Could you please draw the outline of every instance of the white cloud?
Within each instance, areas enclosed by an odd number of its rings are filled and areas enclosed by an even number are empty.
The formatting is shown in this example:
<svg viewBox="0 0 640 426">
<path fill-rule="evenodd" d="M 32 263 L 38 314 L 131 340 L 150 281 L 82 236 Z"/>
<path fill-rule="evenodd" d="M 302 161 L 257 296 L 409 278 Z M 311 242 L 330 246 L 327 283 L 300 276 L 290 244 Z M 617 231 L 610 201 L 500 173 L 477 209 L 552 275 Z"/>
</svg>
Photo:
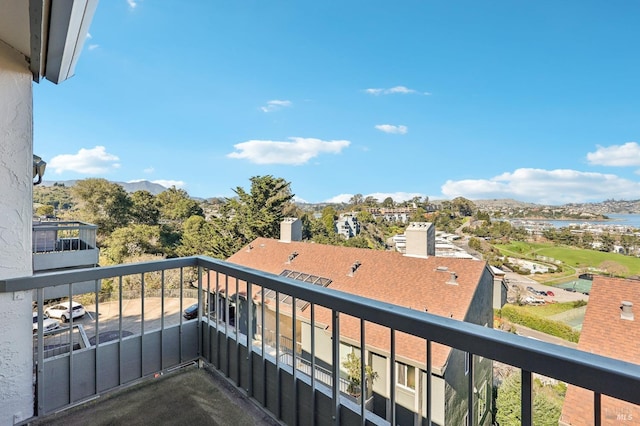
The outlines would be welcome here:
<svg viewBox="0 0 640 426">
<path fill-rule="evenodd" d="M 156 170 L 152 167 L 148 167 L 143 170 L 144 173 L 149 174 L 151 174 Z"/>
<path fill-rule="evenodd" d="M 48 163 L 49 168 L 53 170 L 55 174 L 61 174 L 66 171 L 74 172 L 79 174 L 96 175 L 108 173 L 109 171 L 120 167 L 119 158 L 112 154 L 107 153 L 104 146 L 97 146 L 91 149 L 81 148 L 77 154 L 63 154 L 53 157 Z"/>
<path fill-rule="evenodd" d="M 621 178 L 613 174 L 591 173 L 565 169 L 550 170 L 526 168 L 522 168 L 488 179 L 471 179 L 455 181 L 449 180 L 441 188 L 443 194 L 451 199 L 460 196 L 470 199 L 512 198 L 522 201 L 554 205 L 579 202 L 593 202 L 611 198 L 622 199 L 636 199 L 640 193 L 640 183 Z"/>
<path fill-rule="evenodd" d="M 324 201 L 324 202 L 329 203 L 348 203 L 351 198 L 352 198 L 354 194 L 340 194 L 331 198 Z"/>
<path fill-rule="evenodd" d="M 268 101 L 266 106 L 263 106 L 259 108 L 264 112 L 272 112 L 280 109 L 286 107 L 290 107 L 292 104 L 292 102 L 287 100 L 272 100 Z"/>
<path fill-rule="evenodd" d="M 607 147 L 598 146 L 596 151 L 587 154 L 587 159 L 589 164 L 598 165 L 622 167 L 635 166 L 640 166 L 640 145 L 636 142 L 628 142 L 622 145 L 614 145 Z"/>
<path fill-rule="evenodd" d="M 127 2 L 129 6 L 131 9 L 135 9 L 137 7 L 138 3 L 138 1 L 136 0 L 127 0 Z"/>
<path fill-rule="evenodd" d="M 381 124 L 383 125 L 376 125 L 375 128 L 383 132 L 393 134 L 406 134 L 408 130 L 407 126 L 401 125 Z"/>
<path fill-rule="evenodd" d="M 177 188 L 182 188 L 186 186 L 186 184 L 184 181 L 176 180 L 165 180 L 159 179 L 161 180 L 154 180 L 150 182 L 161 185 L 165 187 L 166 188 L 171 188 L 173 185 Z"/>
<path fill-rule="evenodd" d="M 91 51 L 97 49 L 99 46 L 99 44 L 90 44 L 88 47 L 89 51 Z"/>
<path fill-rule="evenodd" d="M 86 37 L 87 39 L 91 39 L 92 37 L 92 36 L 88 31 Z"/>
<path fill-rule="evenodd" d="M 325 141 L 314 138 L 310 138 L 290 137 L 291 142 L 281 141 L 259 140 L 251 140 L 233 145 L 237 152 L 233 152 L 227 155 L 229 158 L 244 159 L 256 164 L 274 164 L 301 165 L 323 153 L 338 154 L 345 148 L 349 146 L 350 142 L 346 140 L 341 140 Z"/>
<path fill-rule="evenodd" d="M 401 94 L 415 94 L 415 93 L 427 95 L 431 95 L 431 92 L 423 92 L 421 93 L 416 90 L 408 88 L 404 86 L 396 86 L 389 88 L 370 88 L 363 90 L 367 93 L 373 95 Z"/>
</svg>

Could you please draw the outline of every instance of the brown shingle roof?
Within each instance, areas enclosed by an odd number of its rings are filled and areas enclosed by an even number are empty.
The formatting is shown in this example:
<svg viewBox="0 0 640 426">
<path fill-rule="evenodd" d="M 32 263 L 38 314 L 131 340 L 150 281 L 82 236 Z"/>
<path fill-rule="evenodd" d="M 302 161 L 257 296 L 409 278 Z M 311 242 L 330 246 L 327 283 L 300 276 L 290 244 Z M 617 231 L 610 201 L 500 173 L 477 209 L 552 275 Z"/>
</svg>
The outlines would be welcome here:
<svg viewBox="0 0 640 426">
<path fill-rule="evenodd" d="M 592 286 L 578 346 L 581 350 L 633 363 L 640 364 L 640 281 L 595 276 Z M 561 418 L 565 425 L 586 425 L 593 424 L 593 393 L 589 391 L 570 385 L 567 390 Z M 640 406 L 603 396 L 601 402 L 602 425 L 640 425 Z M 635 316 L 634 321 L 621 319 L 621 301 L 629 301 L 634 304 Z"/>
<path fill-rule="evenodd" d="M 227 260 L 230 262 L 276 274 L 286 269 L 298 271 L 331 279 L 330 288 L 422 311 L 428 309 L 429 313 L 464 320 L 477 287 L 484 272 L 489 273 L 485 262 L 468 259 L 442 258 L 433 257 L 425 258 L 406 257 L 397 252 L 372 250 L 325 245 L 305 242 L 282 242 L 273 239 L 259 238 L 251 243 L 252 249 L 243 248 Z M 421 363 L 425 363 L 425 345 L 423 340 L 398 333 L 396 337 L 396 351 L 399 361 L 403 358 Z M 366 324 L 366 345 L 388 352 L 390 338 L 388 329 L 372 324 Z M 340 337 L 359 342 L 360 323 L 358 319 L 340 315 Z M 450 349 L 436 343 L 433 347 L 433 368 L 442 368 L 446 362 Z M 316 322 L 331 326 L 330 310 L 324 308 L 316 307 Z M 457 275 L 457 285 L 447 284 L 453 271 Z M 350 276 L 351 267 L 357 261 L 361 262 L 355 273 Z M 289 255 L 295 251 L 299 254 L 288 264 Z M 298 315 L 308 318 L 310 309 L 306 309 Z M 439 271 L 437 267 L 446 267 L 447 271 Z M 260 289 L 252 289 L 254 296 Z"/>
</svg>

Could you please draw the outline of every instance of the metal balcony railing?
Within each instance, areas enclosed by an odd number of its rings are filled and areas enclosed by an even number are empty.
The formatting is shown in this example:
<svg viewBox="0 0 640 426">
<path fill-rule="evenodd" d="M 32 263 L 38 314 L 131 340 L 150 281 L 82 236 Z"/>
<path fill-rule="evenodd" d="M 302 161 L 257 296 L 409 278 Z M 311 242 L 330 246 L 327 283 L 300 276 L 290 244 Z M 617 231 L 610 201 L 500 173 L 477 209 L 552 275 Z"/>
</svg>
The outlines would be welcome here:
<svg viewBox="0 0 640 426">
<path fill-rule="evenodd" d="M 96 235 L 98 226 L 75 221 L 34 221 L 32 231 L 32 252 L 36 254 L 54 252 L 61 252 L 96 249 Z"/>
<path fill-rule="evenodd" d="M 35 341 L 35 369 L 38 416 L 77 404 L 94 396 L 156 373 L 200 360 L 213 364 L 251 398 L 287 424 L 397 424 L 395 368 L 390 369 L 386 395 L 390 403 L 383 417 L 368 410 L 364 390 L 354 403 L 340 391 L 342 380 L 328 380 L 327 376 L 344 377 L 340 364 L 341 320 L 348 316 L 360 322 L 360 342 L 355 342 L 361 362 L 361 377 L 365 377 L 367 354 L 367 323 L 377 324 L 388 329 L 391 366 L 396 364 L 396 336 L 405 333 L 421 338 L 426 361 L 421 368 L 429 378 L 432 372 L 432 345 L 441 344 L 468 353 L 470 358 L 479 357 L 500 362 L 521 369 L 521 424 L 532 424 L 532 375 L 537 374 L 593 391 L 594 424 L 600 424 L 601 396 L 605 395 L 640 405 L 640 370 L 637 365 L 438 316 L 313 285 L 206 257 L 189 257 L 176 259 L 43 274 L 0 281 L 0 292 L 36 290 L 40 323 Z M 91 346 L 77 349 L 73 344 L 61 353 L 48 357 L 42 325 L 45 287 L 67 284 L 69 297 L 84 304 L 87 312 L 85 318 L 71 320 L 68 325 L 72 331 L 75 323 L 81 323 Z M 301 342 L 300 311 L 281 306 L 279 296 L 270 302 L 275 312 L 274 335 L 267 339 L 265 309 L 247 309 L 246 300 L 264 308 L 266 289 L 291 296 L 296 307 L 296 298 L 309 304 L 310 324 L 314 324 L 319 308 L 331 311 L 330 335 L 332 359 L 328 369 L 319 368 L 318 349 L 316 327 L 311 326 L 307 336 L 310 349 L 304 359 L 292 342 Z M 426 381 L 426 392 L 420 394 L 423 420 L 430 424 L 433 413 L 431 380 Z M 83 295 L 74 295 L 72 282 L 96 281 L 95 292 Z M 183 319 L 182 311 L 195 301 L 199 304 L 197 319 Z M 486 406 L 487 401 L 475 404 L 470 399 L 466 405 L 467 419 L 477 419 L 475 409 Z M 476 397 L 474 375 L 468 373 L 466 386 L 471 399 Z M 102 294 L 98 294 L 98 281 L 102 283 Z"/>
</svg>

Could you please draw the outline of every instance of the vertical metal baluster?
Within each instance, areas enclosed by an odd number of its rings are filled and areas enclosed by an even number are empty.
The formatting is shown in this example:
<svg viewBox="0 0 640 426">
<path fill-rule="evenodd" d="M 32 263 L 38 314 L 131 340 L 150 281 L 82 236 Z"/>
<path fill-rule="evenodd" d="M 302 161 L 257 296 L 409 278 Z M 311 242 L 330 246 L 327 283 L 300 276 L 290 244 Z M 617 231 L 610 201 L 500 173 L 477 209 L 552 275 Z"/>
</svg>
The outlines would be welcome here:
<svg viewBox="0 0 640 426">
<path fill-rule="evenodd" d="M 123 278 L 120 274 L 118 281 L 119 303 L 119 317 L 118 321 L 119 337 L 119 361 L 118 359 L 119 367 L 119 377 L 118 379 L 119 385 L 123 385 L 123 351 L 123 340 L 122 342 L 123 334 L 123 296 L 122 292 L 123 286 Z"/>
<path fill-rule="evenodd" d="M 333 375 L 332 398 L 332 417 L 334 425 L 340 425 L 340 346 L 339 311 L 332 310 L 332 371 Z"/>
<path fill-rule="evenodd" d="M 281 410 L 282 392 L 281 383 L 280 360 L 280 306 L 279 302 L 280 296 L 278 291 L 276 291 L 276 297 L 275 301 L 276 305 L 276 325 L 276 343 L 275 341 L 276 348 L 276 390 L 277 400 L 276 415 L 278 419 L 281 419 Z"/>
<path fill-rule="evenodd" d="M 220 320 L 222 319 L 222 315 L 224 315 L 224 311 L 220 309 L 220 299 L 219 295 L 220 289 L 219 274 L 216 270 L 215 281 L 215 293 L 214 297 L 215 309 L 215 336 L 216 358 L 216 365 L 219 370 L 221 367 L 220 358 L 221 354 L 220 349 Z"/>
<path fill-rule="evenodd" d="M 37 368 L 36 372 L 37 394 L 37 415 L 41 415 L 44 414 L 45 397 L 44 368 L 44 332 L 43 328 L 44 312 L 44 288 L 38 288 L 36 292 L 37 294 L 37 308 L 38 320 L 37 343 Z"/>
<path fill-rule="evenodd" d="M 265 339 L 264 335 L 265 327 L 265 291 L 264 286 L 261 286 L 261 343 L 262 369 L 263 387 L 262 391 L 263 405 L 265 408 L 267 405 L 267 368 L 265 352 Z"/>
<path fill-rule="evenodd" d="M 471 425 L 475 424 L 475 419 L 474 398 L 475 394 L 474 377 L 474 354 L 470 352 L 465 354 L 466 357 L 468 357 L 468 408 L 467 412 L 468 414 L 469 424 Z"/>
<path fill-rule="evenodd" d="M 211 270 L 207 268 L 206 271 L 207 294 L 205 303 L 206 307 L 206 322 L 204 322 L 206 329 L 205 339 L 206 345 L 206 352 L 208 361 L 211 362 L 212 360 L 212 354 L 211 331 L 211 287 L 210 278 Z"/>
<path fill-rule="evenodd" d="M 532 424 L 532 374 L 530 371 L 522 370 L 521 371 L 521 424 L 527 426 Z"/>
<path fill-rule="evenodd" d="M 431 341 L 427 339 L 426 344 L 426 374 L 427 378 L 426 389 L 427 390 L 426 401 L 427 426 L 431 426 L 432 406 L 431 404 L 432 400 L 432 371 L 431 367 L 432 363 L 432 348 Z"/>
<path fill-rule="evenodd" d="M 197 299 L 198 308 L 197 311 L 197 317 L 198 349 L 197 357 L 201 357 L 203 352 L 202 345 L 203 347 L 202 336 L 203 331 L 202 324 L 202 288 L 203 290 L 202 281 L 202 274 L 203 268 L 200 266 L 198 266 L 198 276 Z"/>
<path fill-rule="evenodd" d="M 141 339 L 140 362 L 140 377 L 142 377 L 144 372 L 144 325 L 145 319 L 144 315 L 145 307 L 145 286 L 144 273 L 141 273 Z"/>
<path fill-rule="evenodd" d="M 390 329 L 390 375 L 389 373 L 390 381 L 390 399 L 389 414 L 389 418 L 391 425 L 396 425 L 396 409 L 395 405 L 396 397 L 396 372 L 395 333 L 395 329 Z"/>
<path fill-rule="evenodd" d="M 297 382 L 297 377 L 296 370 L 297 372 L 296 359 L 296 298 L 292 296 L 292 363 L 293 385 L 292 394 L 293 405 L 297 407 L 298 403 Z M 297 425 L 298 416 L 297 415 L 297 410 L 293 409 L 293 426 Z"/>
<path fill-rule="evenodd" d="M 95 342 L 94 361 L 95 369 L 94 373 L 95 387 L 95 394 L 98 394 L 99 390 L 99 373 L 100 359 L 98 354 L 100 345 L 99 344 L 99 295 L 98 280 L 94 280 L 95 304 L 95 336 L 96 340 Z"/>
<path fill-rule="evenodd" d="M 365 343 L 366 345 L 365 336 L 365 321 L 361 317 L 360 322 L 360 347 L 360 372 L 361 376 L 360 391 L 361 392 L 360 399 L 360 403 L 361 425 L 365 426 L 366 420 L 365 405 L 367 386 L 367 380 L 365 362 L 365 356 L 366 352 Z"/>
<path fill-rule="evenodd" d="M 597 392 L 594 392 L 594 426 L 600 426 L 601 424 L 601 394 Z"/>
<path fill-rule="evenodd" d="M 247 392 L 250 397 L 254 397 L 253 368 L 253 339 L 254 335 L 253 330 L 253 322 L 254 324 L 253 312 L 252 283 L 247 280 L 247 310 L 248 308 L 247 317 L 247 355 L 248 381 Z"/>
<path fill-rule="evenodd" d="M 229 315 L 229 296 L 228 287 L 229 289 L 228 280 L 228 275 L 225 274 L 225 311 L 224 334 L 226 355 L 226 366 L 225 373 L 229 378 L 230 374 L 230 370 L 229 363 L 230 365 L 229 349 L 228 326 L 230 320 Z"/>
<path fill-rule="evenodd" d="M 74 361 L 73 339 L 74 335 L 73 330 L 73 312 L 72 299 L 73 293 L 72 291 L 73 283 L 69 283 L 69 301 L 68 299 L 69 307 L 69 371 L 69 403 L 74 403 L 73 395 Z"/>
<path fill-rule="evenodd" d="M 161 320 L 160 343 L 161 370 L 164 370 L 165 366 L 164 361 L 164 348 L 163 344 L 164 340 L 165 322 L 165 271 L 164 268 L 161 272 Z"/>
<path fill-rule="evenodd" d="M 184 272 L 183 267 L 180 267 L 179 290 L 179 313 L 180 311 L 179 320 L 179 358 L 180 362 L 183 362 L 183 349 L 182 351 L 183 343 L 183 319 L 182 315 L 183 309 L 183 302 L 184 280 Z"/>
<path fill-rule="evenodd" d="M 315 351 L 315 304 L 311 304 L 310 309 L 311 333 L 311 394 L 312 398 L 311 402 L 312 424 L 315 425 L 316 423 L 316 391 L 315 378 L 316 374 Z"/>
<path fill-rule="evenodd" d="M 240 337 L 241 323 L 242 317 L 239 318 L 239 313 L 241 310 L 241 301 L 239 293 L 239 281 L 237 277 L 235 277 L 235 307 L 234 311 L 235 337 L 236 361 L 236 373 L 237 381 L 236 385 L 240 387 L 242 382 L 241 377 L 241 352 Z"/>
</svg>

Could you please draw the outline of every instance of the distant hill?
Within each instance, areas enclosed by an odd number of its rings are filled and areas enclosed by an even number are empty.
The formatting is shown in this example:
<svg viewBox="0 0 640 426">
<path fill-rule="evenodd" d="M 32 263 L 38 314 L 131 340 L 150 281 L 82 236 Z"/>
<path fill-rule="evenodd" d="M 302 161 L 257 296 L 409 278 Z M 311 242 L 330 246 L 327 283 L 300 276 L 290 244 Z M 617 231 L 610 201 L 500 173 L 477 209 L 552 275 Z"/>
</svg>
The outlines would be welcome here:
<svg viewBox="0 0 640 426">
<path fill-rule="evenodd" d="M 154 195 L 156 195 L 166 190 L 167 188 L 159 184 L 144 180 L 134 182 L 111 182 L 117 184 L 121 186 L 129 193 L 131 193 L 140 190 L 145 190 L 149 192 Z M 44 180 L 41 184 L 43 186 L 52 186 L 57 183 L 58 184 L 64 184 L 64 186 L 69 187 L 76 185 L 77 180 L 49 181 Z"/>
</svg>

